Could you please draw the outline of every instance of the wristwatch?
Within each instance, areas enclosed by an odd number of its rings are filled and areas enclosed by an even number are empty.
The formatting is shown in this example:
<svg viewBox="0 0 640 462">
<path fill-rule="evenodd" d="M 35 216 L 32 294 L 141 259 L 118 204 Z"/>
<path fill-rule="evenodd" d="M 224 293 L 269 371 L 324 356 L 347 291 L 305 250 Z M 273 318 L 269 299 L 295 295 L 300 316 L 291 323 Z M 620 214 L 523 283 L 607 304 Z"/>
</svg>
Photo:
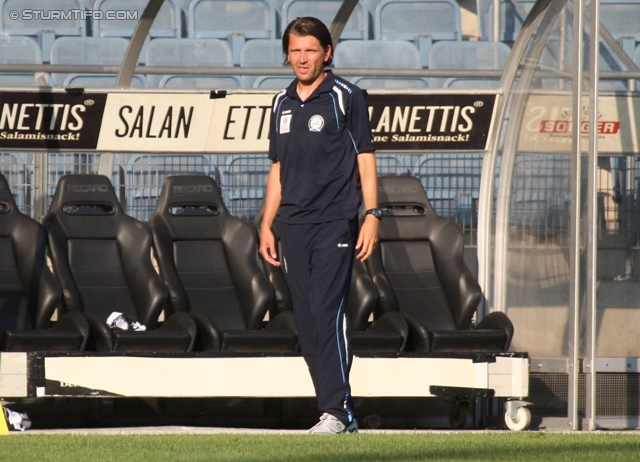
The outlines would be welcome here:
<svg viewBox="0 0 640 462">
<path fill-rule="evenodd" d="M 365 212 L 365 216 L 368 215 L 372 215 L 378 219 L 381 219 L 382 217 L 382 209 L 378 208 L 372 208 L 374 209 L 370 209 Z"/>
</svg>

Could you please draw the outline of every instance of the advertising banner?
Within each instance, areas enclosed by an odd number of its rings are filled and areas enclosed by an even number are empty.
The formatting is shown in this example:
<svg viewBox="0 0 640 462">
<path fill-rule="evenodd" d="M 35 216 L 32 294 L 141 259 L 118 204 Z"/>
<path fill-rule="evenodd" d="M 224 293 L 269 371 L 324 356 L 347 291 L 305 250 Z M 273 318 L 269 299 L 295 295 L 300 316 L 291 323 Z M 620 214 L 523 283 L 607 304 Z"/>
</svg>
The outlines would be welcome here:
<svg viewBox="0 0 640 462">
<path fill-rule="evenodd" d="M 529 98 L 526 106 L 519 139 L 518 149 L 522 151 L 557 153 L 571 151 L 571 141 L 573 125 L 578 120 L 582 137 L 581 149 L 587 150 L 590 111 L 587 96 L 583 101 L 580 117 L 574 117 L 572 109 L 572 98 L 570 94 L 533 94 Z M 597 120 L 598 142 L 598 152 L 619 154 L 639 152 L 638 125 L 640 114 L 640 97 L 628 95 L 607 95 L 599 97 Z"/>
<path fill-rule="evenodd" d="M 97 145 L 98 151 L 151 152 L 204 152 L 211 120 L 214 100 L 210 99 L 207 94 L 170 94 L 136 93 L 109 93 L 107 100 L 104 116 Z"/>
<path fill-rule="evenodd" d="M 80 152 L 95 149 L 101 128 L 107 93 L 69 93 L 33 92 L 1 92 L 0 97 L 0 148 L 6 148 L 40 150 L 75 150 Z"/>
<path fill-rule="evenodd" d="M 269 143 L 269 130 L 273 93 L 158 92 L 137 90 L 130 92 L 75 93 L 67 92 L 0 92 L 0 149 L 89 152 L 220 153 L 250 153 L 267 152 Z M 480 94 L 372 94 L 366 97 L 376 149 L 397 152 L 460 151 L 481 151 L 486 149 L 498 95 L 484 92 Z"/>
<path fill-rule="evenodd" d="M 269 131 L 273 94 L 229 94 L 225 97 L 215 100 L 214 111 L 208 133 L 206 152 L 232 153 L 236 152 L 267 152 L 269 143 Z"/>
<path fill-rule="evenodd" d="M 422 94 L 418 95 L 400 94 L 398 95 L 369 95 L 367 101 L 374 140 L 377 149 L 397 151 L 423 151 L 486 150 L 497 97 L 495 94 Z"/>
</svg>

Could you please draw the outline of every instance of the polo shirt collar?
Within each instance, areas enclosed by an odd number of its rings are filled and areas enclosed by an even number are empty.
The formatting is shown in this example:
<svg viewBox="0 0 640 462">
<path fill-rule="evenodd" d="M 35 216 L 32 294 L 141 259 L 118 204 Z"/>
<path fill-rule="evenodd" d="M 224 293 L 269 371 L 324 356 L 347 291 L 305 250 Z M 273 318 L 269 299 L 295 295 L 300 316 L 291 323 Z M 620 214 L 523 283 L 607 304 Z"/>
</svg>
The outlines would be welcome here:
<svg viewBox="0 0 640 462">
<path fill-rule="evenodd" d="M 306 101 L 309 101 L 315 98 L 321 93 L 326 93 L 330 92 L 334 85 L 335 77 L 331 69 L 327 69 L 327 75 L 318 87 L 309 97 Z M 296 77 L 292 82 L 287 89 L 287 95 L 292 98 L 299 99 L 297 92 L 297 86 L 298 80 Z"/>
</svg>

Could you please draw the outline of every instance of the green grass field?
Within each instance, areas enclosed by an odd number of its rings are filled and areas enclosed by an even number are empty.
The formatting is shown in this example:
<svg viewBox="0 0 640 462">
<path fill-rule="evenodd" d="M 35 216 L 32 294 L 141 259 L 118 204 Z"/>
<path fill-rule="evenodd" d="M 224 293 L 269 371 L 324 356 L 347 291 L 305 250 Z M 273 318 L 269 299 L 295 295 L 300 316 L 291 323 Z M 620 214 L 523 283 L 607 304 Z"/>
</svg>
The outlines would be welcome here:
<svg viewBox="0 0 640 462">
<path fill-rule="evenodd" d="M 619 461 L 640 460 L 640 433 L 573 433 L 569 434 L 529 432 L 519 433 L 498 432 L 494 433 L 427 433 L 393 434 L 363 433 L 356 435 L 333 436 L 228 434 L 202 435 L 51 435 L 31 434 L 27 433 L 0 437 L 0 458 L 9 461 L 261 461 L 332 462 L 378 461 L 382 462 L 435 460 L 452 461 L 462 460 L 485 461 Z"/>
</svg>

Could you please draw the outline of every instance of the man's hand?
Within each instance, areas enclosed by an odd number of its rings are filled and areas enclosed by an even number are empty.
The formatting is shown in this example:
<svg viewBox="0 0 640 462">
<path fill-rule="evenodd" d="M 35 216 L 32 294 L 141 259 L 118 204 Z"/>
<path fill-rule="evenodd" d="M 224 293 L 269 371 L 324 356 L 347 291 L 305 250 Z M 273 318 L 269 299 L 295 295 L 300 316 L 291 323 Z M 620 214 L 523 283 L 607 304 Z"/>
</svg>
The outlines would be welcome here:
<svg viewBox="0 0 640 462">
<path fill-rule="evenodd" d="M 375 156 L 373 152 L 368 153 L 360 153 L 357 158 L 362 190 L 364 206 L 366 210 L 378 207 L 377 196 L 377 174 Z M 360 251 L 355 257 L 361 261 L 365 261 L 369 258 L 377 246 L 378 238 L 379 219 L 372 215 L 366 215 L 359 234 L 355 249 Z"/>
<path fill-rule="evenodd" d="M 278 267 L 282 264 L 277 260 L 278 256 L 277 254 L 274 235 L 270 228 L 266 227 L 262 227 L 261 230 L 259 251 L 265 261 L 274 266 Z"/>
<path fill-rule="evenodd" d="M 366 215 L 364 222 L 361 227 L 355 249 L 360 251 L 356 256 L 357 259 L 363 262 L 369 258 L 377 246 L 378 238 L 379 219 L 372 215 Z"/>
<path fill-rule="evenodd" d="M 268 177 L 264 202 L 265 204 L 260 233 L 260 242 L 259 251 L 265 261 L 274 266 L 280 266 L 280 262 L 276 259 L 278 258 L 274 235 L 272 231 L 271 226 L 275 218 L 280 205 L 281 195 L 280 172 L 280 162 L 274 162 L 271 166 Z"/>
</svg>

